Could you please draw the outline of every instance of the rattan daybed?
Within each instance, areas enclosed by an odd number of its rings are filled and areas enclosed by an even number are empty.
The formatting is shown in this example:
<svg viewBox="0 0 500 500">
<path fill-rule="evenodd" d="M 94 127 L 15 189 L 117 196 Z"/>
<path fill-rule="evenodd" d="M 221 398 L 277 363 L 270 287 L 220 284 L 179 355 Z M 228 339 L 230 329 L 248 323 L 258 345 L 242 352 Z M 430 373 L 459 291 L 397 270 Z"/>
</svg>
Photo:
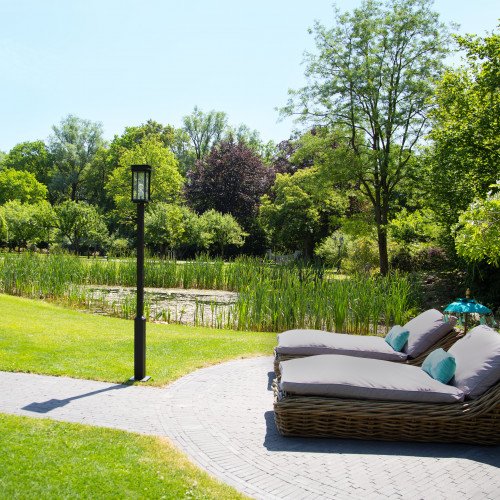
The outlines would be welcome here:
<svg viewBox="0 0 500 500">
<path fill-rule="evenodd" d="M 374 440 L 441 442 L 461 442 L 493 445 L 500 444 L 500 382 L 476 400 L 454 403 L 420 403 L 364 400 L 303 396 L 293 396 L 280 393 L 276 382 L 274 385 L 275 397 L 274 407 L 275 421 L 280 434 L 287 436 L 329 437 Z"/>
<path fill-rule="evenodd" d="M 321 355 L 285 361 L 281 365 L 282 379 L 274 381 L 274 409 L 276 425 L 280 433 L 285 436 L 337 437 L 363 439 L 456 442 L 491 444 L 500 444 L 500 334 L 491 328 L 482 325 L 475 328 L 455 343 L 448 352 L 456 364 L 455 376 L 447 383 L 440 382 L 421 368 L 383 360 L 337 355 Z"/>
<path fill-rule="evenodd" d="M 407 356 L 397 357 L 400 353 L 393 352 L 393 356 L 389 358 L 381 356 L 387 356 L 386 352 L 363 352 L 345 351 L 341 348 L 332 350 L 326 344 L 331 343 L 336 344 L 339 340 L 344 342 L 350 339 L 358 339 L 361 344 L 368 340 L 380 340 L 379 344 L 386 345 L 388 350 L 392 350 L 382 340 L 373 336 L 359 336 L 331 333 L 314 330 L 291 330 L 278 335 L 278 345 L 274 350 L 274 369 L 276 376 L 280 378 L 279 364 L 283 361 L 321 354 L 345 354 L 353 356 L 359 356 L 377 359 L 388 359 L 395 362 L 401 362 L 412 365 L 420 365 L 428 354 L 433 350 L 440 348 L 447 350 L 460 338 L 461 334 L 453 328 L 455 324 L 455 318 L 451 317 L 445 320 L 439 311 L 432 309 L 419 315 L 405 325 L 409 326 L 411 336 L 416 333 L 418 345 L 414 344 Z M 315 337 L 316 344 L 302 347 L 301 343 L 304 338 L 311 335 Z M 287 338 L 290 345 L 280 346 L 281 338 Z M 423 334 L 422 322 L 429 325 L 429 331 Z M 412 329 L 412 325 L 416 326 L 416 330 Z M 320 345 L 324 340 L 325 346 Z M 324 338 L 322 342 L 319 337 Z M 404 351 L 408 350 L 406 345 Z"/>
</svg>

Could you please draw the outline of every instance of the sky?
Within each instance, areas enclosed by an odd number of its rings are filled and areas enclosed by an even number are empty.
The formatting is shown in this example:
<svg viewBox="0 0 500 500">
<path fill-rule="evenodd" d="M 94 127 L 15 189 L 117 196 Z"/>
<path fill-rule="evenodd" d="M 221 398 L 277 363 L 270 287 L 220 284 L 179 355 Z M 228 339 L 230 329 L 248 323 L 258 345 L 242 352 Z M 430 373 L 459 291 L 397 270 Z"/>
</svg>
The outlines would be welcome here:
<svg viewBox="0 0 500 500">
<path fill-rule="evenodd" d="M 328 0 L 183 0 L 0 0 L 0 59 L 2 70 L 0 80 L 0 151 L 8 152 L 18 142 L 48 139 L 54 126 L 69 114 L 102 123 L 106 140 L 121 134 L 126 126 L 140 125 L 150 119 L 177 127 L 182 126 L 182 117 L 191 113 L 195 105 L 206 112 L 213 110 L 226 112 L 231 125 L 245 124 L 259 132 L 263 140 L 279 141 L 289 137 L 294 125 L 290 118 L 280 122 L 276 108 L 286 104 L 288 88 L 300 88 L 304 83 L 303 53 L 314 50 L 313 37 L 307 32 L 316 19 L 330 27 L 333 23 L 332 1 Z M 496 28 L 500 14 L 500 2 L 496 0 L 435 0 L 434 7 L 443 21 L 460 23 L 460 33 L 475 33 L 483 36 Z M 334 3 L 343 11 L 358 6 L 362 0 L 338 0 Z"/>
</svg>

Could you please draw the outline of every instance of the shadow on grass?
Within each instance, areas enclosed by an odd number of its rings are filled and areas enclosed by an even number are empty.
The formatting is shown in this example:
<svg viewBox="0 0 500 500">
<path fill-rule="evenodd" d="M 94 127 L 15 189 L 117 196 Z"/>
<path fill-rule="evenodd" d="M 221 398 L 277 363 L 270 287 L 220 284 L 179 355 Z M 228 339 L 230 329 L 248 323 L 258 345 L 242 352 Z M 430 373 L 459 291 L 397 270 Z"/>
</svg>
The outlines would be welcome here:
<svg viewBox="0 0 500 500">
<path fill-rule="evenodd" d="M 273 410 L 264 413 L 266 424 L 266 434 L 264 442 L 265 448 L 270 451 L 312 453 L 334 453 L 339 454 L 374 455 L 407 456 L 437 458 L 460 458 L 491 465 L 495 467 L 500 467 L 500 446 L 487 446 L 464 444 L 401 442 L 373 441 L 341 439 L 335 438 L 316 438 L 284 437 L 280 435 L 275 424 Z"/>
<path fill-rule="evenodd" d="M 133 382 L 128 380 L 122 384 L 118 384 L 102 389 L 97 390 L 63 399 L 52 399 L 41 402 L 34 402 L 29 404 L 22 408 L 24 410 L 41 414 L 45 414 L 55 409 L 63 407 L 75 400 L 93 396 L 100 393 L 122 389 L 127 387 L 133 384 Z"/>
</svg>

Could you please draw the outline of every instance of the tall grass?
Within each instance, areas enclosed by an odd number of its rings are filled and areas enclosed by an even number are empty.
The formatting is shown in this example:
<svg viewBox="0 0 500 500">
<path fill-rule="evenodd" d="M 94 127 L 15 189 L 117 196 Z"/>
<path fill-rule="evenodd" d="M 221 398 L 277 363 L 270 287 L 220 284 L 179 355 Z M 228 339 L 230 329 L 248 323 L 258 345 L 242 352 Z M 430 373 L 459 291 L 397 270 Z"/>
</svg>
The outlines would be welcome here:
<svg viewBox="0 0 500 500">
<path fill-rule="evenodd" d="M 322 269 L 306 266 L 270 264 L 254 258 L 242 257 L 230 263 L 201 257 L 183 264 L 174 261 L 146 260 L 145 285 L 149 287 L 211 289 L 238 291 L 239 295 L 236 304 L 231 305 L 212 303 L 208 311 L 205 304 L 196 302 L 193 324 L 241 330 L 280 331 L 296 328 L 312 328 L 361 334 L 380 333 L 393 324 L 403 324 L 414 311 L 416 305 L 414 287 L 407 275 L 395 274 L 383 277 L 355 276 L 340 280 L 325 275 Z M 132 317 L 135 309 L 135 299 L 130 297 L 120 303 L 108 304 L 104 296 L 95 297 L 84 286 L 93 285 L 135 286 L 136 266 L 134 260 L 110 260 L 84 259 L 67 255 L 40 255 L 24 253 L 20 255 L 6 254 L 0 265 L 0 290 L 5 293 L 33 298 L 46 298 L 65 302 L 69 305 L 94 309 L 100 308 L 111 314 L 127 318 Z M 159 311 L 146 302 L 146 310 L 151 319 L 172 322 L 183 322 L 184 310 L 176 308 Z"/>
</svg>

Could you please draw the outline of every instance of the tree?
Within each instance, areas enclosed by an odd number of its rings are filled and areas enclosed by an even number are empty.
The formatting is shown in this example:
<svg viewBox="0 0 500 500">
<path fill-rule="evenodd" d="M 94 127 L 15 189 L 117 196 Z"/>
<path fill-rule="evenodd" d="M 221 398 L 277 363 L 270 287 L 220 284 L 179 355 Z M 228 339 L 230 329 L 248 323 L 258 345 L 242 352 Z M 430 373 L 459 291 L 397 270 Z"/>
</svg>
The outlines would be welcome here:
<svg viewBox="0 0 500 500">
<path fill-rule="evenodd" d="M 18 171 L 11 168 L 5 168 L 0 171 L 0 205 L 16 199 L 22 203 L 27 203 L 34 204 L 47 198 L 47 190 L 46 186 L 37 181 L 35 177 L 32 173 L 25 171 Z"/>
<path fill-rule="evenodd" d="M 37 244 L 46 244 L 49 248 L 53 240 L 53 236 L 54 230 L 57 226 L 57 220 L 55 211 L 51 204 L 47 201 L 44 200 L 32 205 L 32 218 L 34 225 L 39 229 Z"/>
<path fill-rule="evenodd" d="M 120 136 L 115 136 L 110 148 L 125 149 L 131 149 L 147 140 L 155 139 L 165 147 L 171 147 L 175 139 L 175 129 L 170 125 L 163 125 L 153 120 L 149 119 L 146 123 L 139 126 L 126 127 L 124 133 Z"/>
<path fill-rule="evenodd" d="M 208 210 L 200 216 L 200 222 L 202 230 L 206 237 L 206 244 L 208 248 L 224 257 L 224 251 L 230 246 L 234 246 L 239 247 L 243 246 L 247 233 L 245 233 L 234 217 L 229 214 L 222 214 L 214 210 Z"/>
<path fill-rule="evenodd" d="M 471 261 L 478 261 L 485 260 L 490 264 L 498 267 L 500 264 L 500 192 L 494 194 L 490 194 L 486 199 L 474 201 L 460 216 L 456 231 L 455 241 L 457 252 L 459 255 Z M 500 181 L 496 186 L 500 188 Z"/>
<path fill-rule="evenodd" d="M 68 200 L 55 207 L 57 218 L 57 226 L 59 230 L 59 237 L 63 243 L 67 241 L 78 255 L 82 247 L 87 247 L 87 249 L 101 247 L 105 244 L 108 234 L 107 228 L 103 217 L 98 212 L 96 207 L 83 202 L 79 202 Z"/>
<path fill-rule="evenodd" d="M 15 145 L 5 157 L 3 163 L 3 167 L 28 172 L 34 175 L 37 181 L 48 186 L 50 180 L 52 165 L 52 158 L 43 141 L 36 141 L 30 142 L 28 141 Z"/>
<path fill-rule="evenodd" d="M 84 120 L 69 114 L 58 126 L 53 127 L 54 134 L 50 139 L 49 148 L 54 160 L 54 174 L 51 180 L 51 187 L 58 195 L 59 199 L 69 199 L 75 201 L 83 198 L 82 182 L 85 172 L 89 169 L 98 150 L 104 143 L 102 136 L 102 124 Z"/>
<path fill-rule="evenodd" d="M 223 112 L 217 112 L 213 110 L 208 113 L 204 113 L 196 105 L 193 112 L 183 118 L 184 130 L 189 136 L 193 145 L 195 151 L 196 159 L 200 160 L 210 152 L 213 147 L 221 141 L 227 126 L 227 115 Z"/>
<path fill-rule="evenodd" d="M 36 223 L 34 215 L 37 206 L 22 203 L 17 200 L 7 202 L 2 207 L 3 217 L 6 223 L 7 235 L 6 239 L 9 248 L 13 248 L 17 247 L 18 249 L 25 248 L 32 243 L 36 243 L 41 236 L 41 229 Z"/>
<path fill-rule="evenodd" d="M 433 126 L 430 136 L 432 142 L 425 159 L 429 166 L 428 187 L 428 203 L 452 236 L 452 228 L 458 221 L 460 215 L 476 199 L 485 199 L 491 184 L 500 178 L 500 72 L 500 34 L 496 33 L 482 39 L 477 36 L 455 37 L 459 48 L 465 51 L 467 57 L 464 65 L 458 69 L 448 70 L 439 83 L 433 101 L 434 107 L 431 117 Z"/>
<path fill-rule="evenodd" d="M 124 151 L 120 158 L 120 163 L 110 176 L 105 188 L 107 193 L 114 201 L 118 218 L 124 224 L 132 224 L 135 220 L 134 206 L 131 202 L 131 174 L 130 165 L 135 164 L 147 164 L 152 167 L 151 180 L 151 202 L 177 203 L 180 198 L 183 179 L 178 168 L 178 163 L 173 153 L 155 138 L 149 138 L 138 144 L 132 149 Z"/>
<path fill-rule="evenodd" d="M 447 29 L 438 20 L 438 15 L 430 10 L 431 0 L 387 0 L 386 4 L 374 0 L 366 0 L 351 13 L 336 14 L 336 23 L 330 30 L 317 22 L 313 29 L 318 53 L 306 55 L 308 85 L 297 91 L 290 91 L 291 98 L 282 112 L 286 115 L 298 115 L 300 120 L 322 126 L 335 126 L 344 132 L 341 145 L 350 149 L 355 154 L 349 163 L 338 165 L 339 170 L 350 173 L 372 205 L 377 232 L 381 274 L 388 273 L 387 226 L 391 213 L 391 202 L 397 186 L 407 174 L 407 169 L 415 147 L 427 127 L 428 98 L 433 94 L 433 81 L 441 74 L 447 47 Z"/>
<path fill-rule="evenodd" d="M 331 176 L 326 175 L 321 165 L 299 170 L 294 174 L 278 174 L 270 195 L 263 195 L 259 215 L 259 220 L 265 231 L 269 241 L 274 247 L 290 251 L 301 250 L 304 256 L 311 257 L 315 245 L 334 230 L 338 228 L 340 217 L 344 215 L 349 205 L 348 193 L 338 189 L 334 186 Z"/>
<path fill-rule="evenodd" d="M 268 190 L 274 179 L 274 171 L 263 164 L 259 157 L 254 154 L 245 144 L 228 141 L 224 141 L 213 149 L 205 159 L 197 162 L 195 167 L 188 175 L 188 180 L 186 188 L 186 196 L 190 205 L 199 213 L 212 209 L 224 214 L 228 213 L 232 215 L 245 227 L 252 218 L 256 216 L 260 198 Z"/>
<path fill-rule="evenodd" d="M 147 244 L 160 248 L 164 255 L 168 249 L 174 251 L 178 249 L 185 240 L 184 236 L 186 232 L 185 221 L 186 223 L 185 211 L 190 211 L 185 207 L 181 207 L 177 205 L 159 202 L 150 207 L 145 216 L 145 239 Z"/>
</svg>

